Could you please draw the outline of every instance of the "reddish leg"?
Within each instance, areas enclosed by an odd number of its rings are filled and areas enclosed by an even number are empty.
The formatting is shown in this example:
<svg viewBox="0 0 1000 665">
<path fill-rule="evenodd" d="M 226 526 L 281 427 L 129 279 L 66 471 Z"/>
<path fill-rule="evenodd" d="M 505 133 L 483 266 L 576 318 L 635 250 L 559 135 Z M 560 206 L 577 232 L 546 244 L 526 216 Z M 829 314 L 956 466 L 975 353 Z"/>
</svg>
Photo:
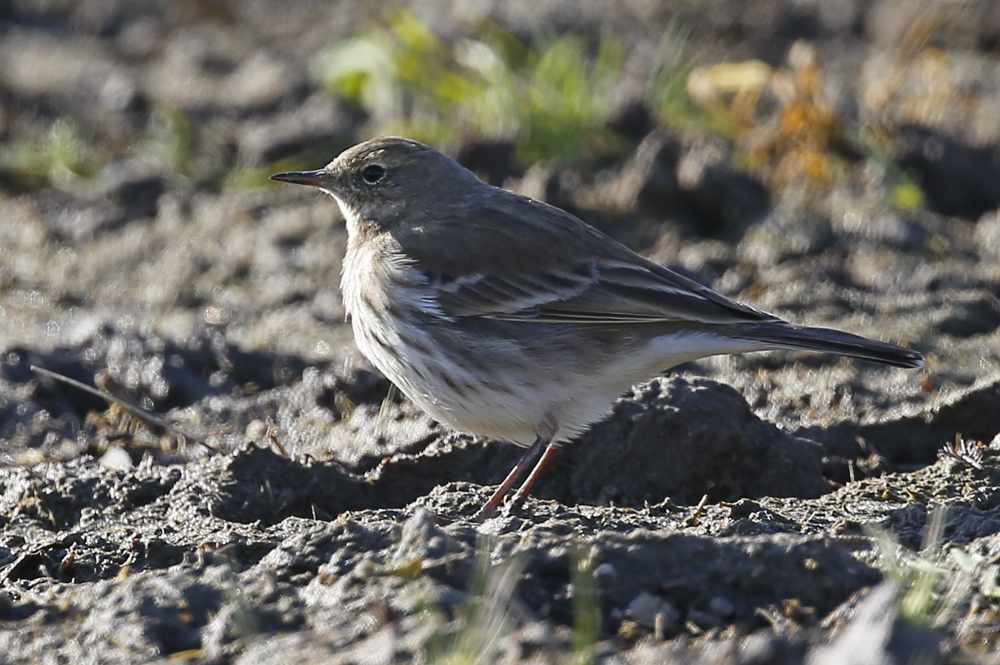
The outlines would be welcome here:
<svg viewBox="0 0 1000 665">
<path fill-rule="evenodd" d="M 533 470 L 529 479 L 537 473 L 539 457 L 548 452 L 549 442 L 547 438 L 538 437 L 535 441 L 521 457 L 505 479 L 498 487 L 488 500 L 473 517 L 473 521 L 481 521 L 494 515 L 510 491 L 522 478 L 528 471 Z M 516 493 L 520 494 L 524 486 L 522 485 Z M 521 497 L 520 502 L 525 500 Z"/>
<path fill-rule="evenodd" d="M 561 448 L 560 444 L 549 441 L 547 444 L 543 453 L 528 476 L 523 483 L 514 494 L 504 508 L 505 516 L 522 505 L 529 495 L 531 490 L 543 471 L 557 454 Z"/>
</svg>

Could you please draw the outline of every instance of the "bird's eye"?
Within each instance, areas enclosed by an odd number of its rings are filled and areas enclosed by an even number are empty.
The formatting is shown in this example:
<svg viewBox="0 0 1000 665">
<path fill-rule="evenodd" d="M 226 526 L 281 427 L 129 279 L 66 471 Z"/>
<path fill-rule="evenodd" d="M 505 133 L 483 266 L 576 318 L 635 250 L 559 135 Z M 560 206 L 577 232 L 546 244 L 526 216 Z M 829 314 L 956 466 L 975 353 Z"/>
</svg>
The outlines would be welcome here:
<svg viewBox="0 0 1000 665">
<path fill-rule="evenodd" d="M 364 182 L 370 185 L 374 185 L 384 178 L 386 171 L 385 167 L 377 164 L 367 165 L 362 171 L 361 175 Z"/>
</svg>

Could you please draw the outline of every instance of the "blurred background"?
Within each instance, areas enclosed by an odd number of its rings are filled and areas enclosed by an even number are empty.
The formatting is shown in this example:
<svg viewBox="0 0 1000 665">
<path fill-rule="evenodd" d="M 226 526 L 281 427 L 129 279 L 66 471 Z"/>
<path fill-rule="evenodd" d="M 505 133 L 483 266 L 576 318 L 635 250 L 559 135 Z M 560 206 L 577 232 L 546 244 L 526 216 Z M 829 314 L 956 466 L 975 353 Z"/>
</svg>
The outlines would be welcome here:
<svg viewBox="0 0 1000 665">
<path fill-rule="evenodd" d="M 715 140 L 721 154 L 712 166 L 732 168 L 772 194 L 807 182 L 820 189 L 836 187 L 860 163 L 876 167 L 890 204 L 973 219 L 1000 204 L 993 150 L 1000 139 L 999 63 L 1000 11 L 989 2 L 882 1 L 784 2 L 780 0 L 637 2 L 615 7 L 599 2 L 425 2 L 398 3 L 181 0 L 11 1 L 3 9 L 0 182 L 9 194 L 52 187 L 73 195 L 97 181 L 121 180 L 142 161 L 149 180 L 170 177 L 172 185 L 246 188 L 265 185 L 265 175 L 287 165 L 324 163 L 347 145 L 377 134 L 405 134 L 446 150 L 499 184 L 540 163 L 586 174 L 621 166 L 653 131 L 666 132 L 685 152 L 693 142 Z M 133 217 L 155 213 L 156 187 L 150 182 L 146 204 Z"/>
<path fill-rule="evenodd" d="M 992 0 L 153 0 L 0 0 L 0 659 L 50 660 L 57 649 L 67 662 L 235 662 L 246 644 L 262 655 L 238 662 L 411 662 L 446 623 L 469 657 L 426 656 L 423 662 L 480 662 L 507 623 L 514 582 L 477 590 L 478 571 L 517 551 L 527 554 L 503 579 L 523 578 L 521 599 L 537 621 L 512 639 L 512 660 L 586 663 L 651 639 L 681 639 L 635 662 L 693 662 L 685 644 L 708 644 L 702 662 L 802 662 L 882 576 L 907 589 L 900 616 L 878 592 L 842 649 L 807 661 L 935 662 L 899 649 L 916 642 L 957 662 L 995 662 L 997 645 L 1000 363 L 1000 4 Z M 400 134 L 431 143 L 493 183 L 563 207 L 645 255 L 728 295 L 797 323 L 823 325 L 909 346 L 928 356 L 928 369 L 913 372 L 816 354 L 773 353 L 705 359 L 637 388 L 539 483 L 532 515 L 494 542 L 467 523 L 438 524 L 420 505 L 441 516 L 471 514 L 521 451 L 446 431 L 395 392 L 355 351 L 338 287 L 346 234 L 334 201 L 318 192 L 268 181 L 278 171 L 320 168 L 348 146 L 380 134 Z M 103 388 L 212 443 L 212 450 L 30 369 L 36 365 Z M 777 638 L 743 643 L 733 638 L 764 628 Z"/>
<path fill-rule="evenodd" d="M 210 394 L 254 394 L 295 379 L 307 365 L 356 363 L 337 286 L 345 234 L 332 201 L 315 193 L 267 181 L 275 172 L 320 167 L 353 143 L 381 134 L 401 134 L 433 144 L 492 182 L 563 207 L 645 254 L 731 295 L 799 322 L 836 325 L 930 353 L 935 379 L 869 384 L 857 399 L 919 407 L 935 389 L 970 387 L 996 369 L 1000 323 L 1000 8 L 977 0 L 877 0 L 471 1 L 423 0 L 406 3 L 246 0 L 10 0 L 0 5 L 0 349 L 4 354 L 1 391 L 9 397 L 0 432 L 9 439 L 38 441 L 45 420 L 11 406 L 29 399 L 32 361 L 86 380 L 102 368 L 156 409 L 186 406 Z M 739 388 L 762 417 L 792 417 L 797 383 L 785 398 L 751 375 Z M 866 379 L 865 370 L 848 370 L 821 387 L 820 403 L 855 410 L 836 382 Z M 704 362 L 701 371 L 776 369 L 783 363 L 754 358 Z"/>
</svg>

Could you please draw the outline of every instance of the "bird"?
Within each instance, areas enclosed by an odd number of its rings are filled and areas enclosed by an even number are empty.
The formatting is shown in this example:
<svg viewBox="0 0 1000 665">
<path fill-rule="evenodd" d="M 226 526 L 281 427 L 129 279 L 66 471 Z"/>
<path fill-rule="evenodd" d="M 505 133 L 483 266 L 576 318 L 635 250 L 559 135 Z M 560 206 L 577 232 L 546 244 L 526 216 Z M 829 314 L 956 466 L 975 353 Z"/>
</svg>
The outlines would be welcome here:
<svg viewBox="0 0 1000 665">
<path fill-rule="evenodd" d="M 456 161 L 421 142 L 399 137 L 378 137 L 348 148 L 322 169 L 274 174 L 272 180 L 315 187 L 334 197 L 346 224 L 348 242 L 342 267 L 341 290 L 357 346 L 364 356 L 411 400 L 433 418 L 453 429 L 524 446 L 528 449 L 474 517 L 480 520 L 519 508 L 559 449 L 606 415 L 617 398 L 631 386 L 682 363 L 714 355 L 785 349 L 832 353 L 903 368 L 922 368 L 925 359 L 914 350 L 832 329 L 796 325 L 732 299 L 640 255 L 564 210 L 486 183 Z"/>
</svg>

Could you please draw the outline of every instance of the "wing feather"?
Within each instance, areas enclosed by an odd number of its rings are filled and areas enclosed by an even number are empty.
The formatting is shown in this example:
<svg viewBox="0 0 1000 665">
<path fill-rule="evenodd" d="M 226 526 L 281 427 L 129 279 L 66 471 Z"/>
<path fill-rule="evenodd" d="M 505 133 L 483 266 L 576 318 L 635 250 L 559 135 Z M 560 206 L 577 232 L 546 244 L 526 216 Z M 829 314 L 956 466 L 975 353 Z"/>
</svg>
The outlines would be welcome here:
<svg viewBox="0 0 1000 665">
<path fill-rule="evenodd" d="M 450 316 L 581 324 L 601 324 L 690 321 L 705 324 L 761 323 L 779 319 L 731 300 L 690 279 L 643 258 L 562 210 L 500 190 L 503 195 L 491 205 L 477 205 L 461 218 L 407 226 L 398 232 L 397 242 L 437 292 L 439 310 Z M 441 246 L 452 246 L 453 252 L 441 252 Z"/>
</svg>

